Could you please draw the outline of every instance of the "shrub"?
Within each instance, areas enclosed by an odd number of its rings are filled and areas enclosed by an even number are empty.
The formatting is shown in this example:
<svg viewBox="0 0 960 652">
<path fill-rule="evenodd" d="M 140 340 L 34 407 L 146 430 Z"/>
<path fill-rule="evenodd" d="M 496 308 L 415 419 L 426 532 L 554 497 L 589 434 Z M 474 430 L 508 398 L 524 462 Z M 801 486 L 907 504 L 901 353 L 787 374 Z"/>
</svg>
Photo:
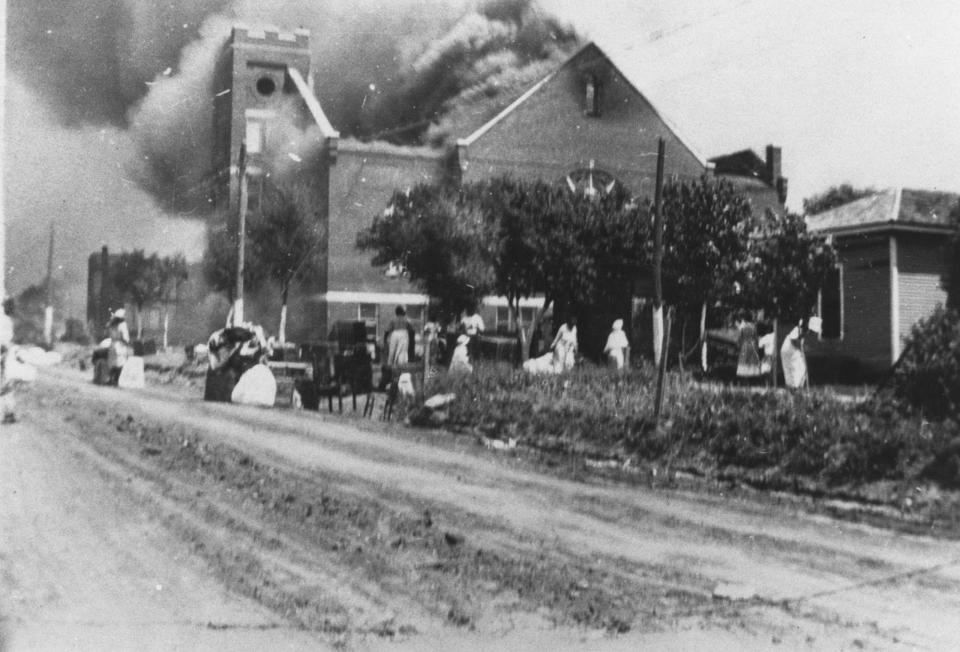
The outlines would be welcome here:
<svg viewBox="0 0 960 652">
<path fill-rule="evenodd" d="M 928 418 L 939 419 L 960 414 L 960 311 L 944 309 L 941 305 L 932 315 L 916 324 L 904 344 L 904 352 L 891 378 L 891 388 L 896 399 L 919 411 Z"/>
<path fill-rule="evenodd" d="M 533 377 L 509 368 L 480 364 L 473 375 L 434 378 L 427 393 L 452 392 L 457 398 L 447 406 L 442 423 L 451 429 L 500 438 L 516 438 L 526 446 L 556 453 L 680 464 L 706 471 L 737 470 L 775 485 L 790 486 L 801 477 L 832 485 L 852 485 L 879 480 L 930 477 L 942 483 L 960 482 L 957 473 L 936 472 L 930 466 L 958 433 L 955 421 L 929 423 L 900 412 L 897 404 L 880 398 L 854 407 L 824 393 L 753 392 L 688 383 L 682 376 L 670 375 L 663 428 L 655 429 L 652 418 L 655 384 L 653 370 L 636 370 L 620 375 L 600 367 L 586 367 L 565 375 Z M 949 469 L 952 457 L 939 466 Z"/>
</svg>

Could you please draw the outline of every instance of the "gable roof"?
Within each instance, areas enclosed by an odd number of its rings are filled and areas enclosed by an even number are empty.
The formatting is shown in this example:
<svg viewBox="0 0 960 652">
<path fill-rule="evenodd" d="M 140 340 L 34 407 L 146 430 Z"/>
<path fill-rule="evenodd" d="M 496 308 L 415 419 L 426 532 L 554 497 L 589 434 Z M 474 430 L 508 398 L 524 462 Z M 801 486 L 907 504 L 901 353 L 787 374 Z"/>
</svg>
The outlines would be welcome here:
<svg viewBox="0 0 960 652">
<path fill-rule="evenodd" d="M 623 72 L 621 67 L 617 65 L 613 59 L 594 42 L 590 42 L 573 54 L 554 71 L 547 75 L 510 104 L 493 118 L 466 137 L 458 139 L 456 143 L 458 147 L 468 147 L 488 132 L 505 118 L 524 104 L 549 82 L 559 71 L 571 66 L 580 59 L 592 54 L 603 58 L 617 74 L 625 81 L 632 91 L 642 98 L 657 118 L 667 126 L 676 138 L 705 169 L 710 169 L 714 166 L 685 138 L 681 135 L 675 124 L 659 112 L 647 96 L 638 89 L 637 83 Z"/>
<path fill-rule="evenodd" d="M 960 200 L 960 195 L 946 192 L 900 188 L 889 188 L 818 214 L 805 217 L 810 230 L 832 233 L 853 233 L 883 229 L 904 228 L 919 230 L 948 231 L 954 228 L 949 219 L 950 212 Z"/>
</svg>

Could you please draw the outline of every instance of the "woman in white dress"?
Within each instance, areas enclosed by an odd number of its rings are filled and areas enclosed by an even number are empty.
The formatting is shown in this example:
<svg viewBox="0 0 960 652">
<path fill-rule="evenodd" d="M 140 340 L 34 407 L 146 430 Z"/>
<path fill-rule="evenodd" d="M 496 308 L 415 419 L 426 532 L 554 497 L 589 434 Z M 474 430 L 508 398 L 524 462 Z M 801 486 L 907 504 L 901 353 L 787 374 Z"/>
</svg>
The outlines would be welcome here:
<svg viewBox="0 0 960 652">
<path fill-rule="evenodd" d="M 804 338 L 808 330 L 820 334 L 821 320 L 817 317 L 811 317 L 805 327 L 802 321 L 787 335 L 780 349 L 780 353 L 785 385 L 790 388 L 799 388 L 808 386 L 809 382 L 807 365 L 804 350 Z"/>
</svg>

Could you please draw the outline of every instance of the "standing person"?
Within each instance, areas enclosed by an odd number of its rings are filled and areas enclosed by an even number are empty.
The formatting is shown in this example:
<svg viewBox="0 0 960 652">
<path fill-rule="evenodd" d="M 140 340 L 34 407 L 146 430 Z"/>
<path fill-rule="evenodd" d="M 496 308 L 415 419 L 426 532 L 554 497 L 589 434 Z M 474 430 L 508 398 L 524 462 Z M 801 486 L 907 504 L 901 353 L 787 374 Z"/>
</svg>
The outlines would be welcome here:
<svg viewBox="0 0 960 652">
<path fill-rule="evenodd" d="M 551 346 L 554 351 L 555 357 L 557 364 L 562 371 L 569 371 L 575 366 L 575 355 L 578 349 L 577 320 L 576 316 L 570 315 L 564 324 L 562 324 L 558 330 Z"/>
<path fill-rule="evenodd" d="M 408 364 L 409 360 L 410 338 L 410 332 L 411 327 L 406 316 L 406 309 L 402 306 L 397 306 L 395 310 L 395 318 L 389 323 L 387 334 L 387 356 L 386 365 L 393 368 Z"/>
<path fill-rule="evenodd" d="M 629 346 L 629 342 L 623 330 L 623 319 L 616 319 L 612 325 L 612 329 L 608 336 L 603 352 L 607 357 L 609 365 L 616 370 L 622 370 L 626 362 Z"/>
<path fill-rule="evenodd" d="M 3 300 L 3 313 L 0 317 L 0 390 L 3 414 L 1 423 L 8 424 L 16 422 L 15 409 L 15 403 L 12 384 L 7 377 L 7 366 L 8 360 L 11 355 L 14 336 L 14 325 L 12 317 L 14 306 L 13 299 L 7 298 Z"/>
<path fill-rule="evenodd" d="M 737 381 L 746 384 L 752 383 L 762 374 L 758 349 L 758 341 L 756 327 L 750 322 L 745 313 L 739 316 L 737 321 L 739 353 L 736 374 Z"/>
<path fill-rule="evenodd" d="M 107 358 L 111 384 L 117 385 L 122 368 L 130 354 L 130 336 L 128 326 L 125 320 L 125 309 L 121 308 L 113 313 L 107 325 L 109 334 L 110 342 Z"/>
<path fill-rule="evenodd" d="M 804 350 L 804 339 L 808 330 L 820 334 L 820 319 L 816 317 L 811 317 L 806 324 L 802 321 L 790 331 L 784 340 L 780 353 L 785 385 L 790 388 L 799 388 L 809 386 L 808 370 Z"/>
<path fill-rule="evenodd" d="M 443 358 L 441 348 L 444 344 L 441 337 L 442 329 L 438 321 L 437 316 L 436 309 L 431 307 L 427 313 L 427 320 L 423 327 L 423 338 L 424 350 L 429 352 L 429 365 Z"/>
<path fill-rule="evenodd" d="M 475 307 L 471 306 L 466 311 L 460 322 L 460 331 L 469 337 L 470 341 L 468 345 L 469 353 L 472 360 L 477 358 L 479 343 L 479 336 L 485 331 L 485 325 L 482 318 L 476 311 Z"/>
<path fill-rule="evenodd" d="M 765 384 L 772 384 L 773 363 L 775 352 L 775 334 L 771 326 L 765 322 L 758 325 L 758 334 L 761 334 L 758 341 L 758 347 L 760 355 L 760 370 L 764 377 Z"/>
</svg>

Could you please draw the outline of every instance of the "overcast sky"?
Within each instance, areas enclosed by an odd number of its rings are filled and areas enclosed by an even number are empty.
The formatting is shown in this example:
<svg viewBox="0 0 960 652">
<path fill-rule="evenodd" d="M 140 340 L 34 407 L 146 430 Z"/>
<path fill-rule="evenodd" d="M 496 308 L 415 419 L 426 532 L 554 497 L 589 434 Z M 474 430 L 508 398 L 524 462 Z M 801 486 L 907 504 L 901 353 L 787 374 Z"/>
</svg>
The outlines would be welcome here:
<svg viewBox="0 0 960 652">
<path fill-rule="evenodd" d="M 695 149 L 709 157 L 751 147 L 761 155 L 768 142 L 783 147 L 784 174 L 790 178 L 788 206 L 799 211 L 802 199 L 841 182 L 880 187 L 896 185 L 960 192 L 960 7 L 955 0 L 775 0 L 539 0 L 544 10 L 570 22 L 585 38 L 597 41 Z M 71 291 L 71 312 L 82 314 L 86 281 L 85 258 L 104 242 L 118 249 L 139 246 L 165 253 L 183 251 L 196 260 L 203 248 L 203 220 L 169 214 L 133 179 L 130 161 L 140 158 L 129 128 L 116 119 L 64 121 L 63 98 L 44 93 L 44 75 L 61 73 L 71 62 L 53 58 L 46 68 L 6 75 L 5 163 L 8 287 L 13 293 L 43 279 L 47 234 L 51 220 L 56 220 L 64 267 L 57 272 Z M 195 35 L 198 23 L 213 10 L 231 6 L 242 15 L 265 5 L 251 0 L 179 0 L 167 3 L 144 0 L 78 0 L 63 5 L 84 18 L 117 2 L 136 7 L 133 25 L 148 30 L 170 7 L 191 17 L 163 27 Z M 126 47 L 149 44 L 131 52 L 147 79 L 177 78 L 176 59 L 151 69 L 150 38 L 129 36 Z M 383 0 L 363 0 L 364 19 L 381 26 L 397 20 L 401 5 Z M 39 38 L 58 39 L 57 29 L 71 29 L 74 20 L 34 34 Z M 303 11 L 295 0 L 270 0 L 291 15 Z M 45 10 L 54 22 L 62 10 L 53 0 L 44 0 Z M 335 11 L 347 11 L 352 2 L 329 0 Z M 82 48 L 62 56 L 84 58 Z M 30 0 L 10 0 L 25 10 Z M 92 51 L 100 37 L 90 36 Z"/>
</svg>

